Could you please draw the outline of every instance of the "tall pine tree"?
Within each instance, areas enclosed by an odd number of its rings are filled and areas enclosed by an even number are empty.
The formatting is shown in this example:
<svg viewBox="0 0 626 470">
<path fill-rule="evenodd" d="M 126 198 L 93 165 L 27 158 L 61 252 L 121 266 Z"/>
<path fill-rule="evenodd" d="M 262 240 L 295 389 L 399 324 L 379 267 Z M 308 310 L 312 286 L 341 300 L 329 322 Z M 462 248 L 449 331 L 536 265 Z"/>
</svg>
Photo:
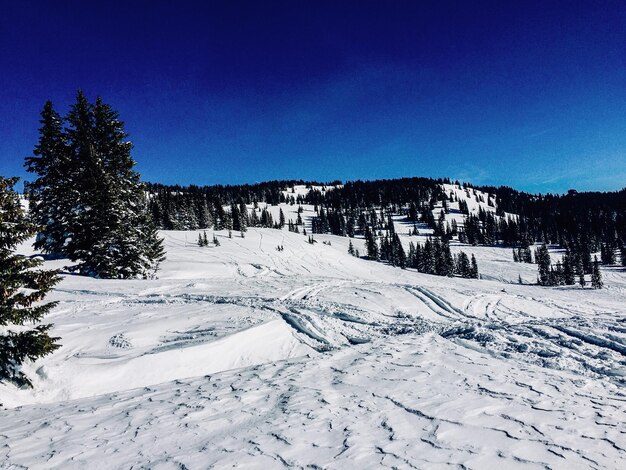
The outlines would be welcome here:
<svg viewBox="0 0 626 470">
<path fill-rule="evenodd" d="M 99 98 L 92 106 L 81 91 L 66 118 L 67 125 L 62 133 L 61 158 L 55 158 L 54 162 L 64 161 L 64 166 L 40 164 L 41 158 L 27 160 L 28 169 L 38 174 L 36 191 L 32 191 L 31 198 L 39 213 L 57 210 L 50 206 L 56 202 L 45 198 L 51 175 L 63 169 L 65 177 L 58 189 L 70 195 L 71 205 L 62 206 L 63 217 L 61 227 L 54 224 L 52 219 L 37 216 L 37 221 L 43 225 L 42 234 L 53 233 L 45 239 L 64 240 L 61 250 L 64 255 L 79 263 L 74 268 L 84 274 L 107 278 L 152 277 L 164 256 L 162 242 L 151 219 L 144 188 L 139 179 L 139 175 L 134 169 L 135 163 L 130 154 L 132 145 L 117 112 Z M 40 141 L 35 153 L 44 155 L 41 148 L 49 148 L 47 135 L 56 133 L 57 127 L 43 124 Z M 48 103 L 41 114 L 45 118 L 50 113 Z M 56 243 L 51 249 L 41 246 L 48 251 L 60 244 Z"/>
<path fill-rule="evenodd" d="M 71 185 L 71 174 L 70 155 L 62 119 L 54 109 L 52 102 L 47 101 L 44 106 L 41 115 L 39 134 L 39 140 L 34 150 L 34 156 L 27 157 L 25 165 L 28 171 L 37 175 L 36 180 L 26 186 L 29 194 L 30 215 L 32 219 L 39 227 L 39 231 L 34 247 L 55 257 L 59 257 L 63 255 L 66 243 L 73 235 L 69 220 L 72 208 L 78 194 L 77 189 Z"/>
<path fill-rule="evenodd" d="M 36 233 L 36 227 L 27 218 L 22 209 L 18 195 L 12 190 L 17 178 L 7 179 L 0 176 L 0 381 L 9 380 L 20 386 L 32 386 L 30 379 L 21 371 L 21 366 L 26 359 L 34 360 L 50 353 L 60 346 L 55 342 L 60 338 L 49 337 L 48 332 L 52 325 L 39 325 L 31 328 L 25 324 L 38 322 L 55 306 L 55 302 L 41 303 L 45 296 L 59 280 L 56 271 L 39 269 L 42 263 L 40 259 L 29 258 L 15 253 L 16 246 Z"/>
</svg>

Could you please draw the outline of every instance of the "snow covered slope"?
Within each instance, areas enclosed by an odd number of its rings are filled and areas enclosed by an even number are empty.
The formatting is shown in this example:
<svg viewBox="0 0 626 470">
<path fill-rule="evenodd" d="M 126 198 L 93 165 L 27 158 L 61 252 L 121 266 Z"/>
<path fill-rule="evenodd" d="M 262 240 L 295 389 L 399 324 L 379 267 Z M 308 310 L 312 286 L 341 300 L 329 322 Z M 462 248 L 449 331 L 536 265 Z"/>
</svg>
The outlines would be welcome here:
<svg viewBox="0 0 626 470">
<path fill-rule="evenodd" d="M 168 257 L 157 281 L 118 281 L 66 276 L 49 298 L 61 301 L 49 318 L 64 346 L 51 355 L 27 366 L 36 387 L 31 391 L 0 384 L 0 468 L 204 468 L 211 466 L 346 468 L 397 467 L 437 468 L 452 464 L 469 468 L 566 468 L 624 468 L 626 464 L 626 273 L 604 270 L 607 288 L 599 291 L 571 287 L 549 288 L 509 283 L 520 274 L 534 280 L 535 266 L 512 262 L 509 249 L 474 247 L 485 280 L 449 279 L 402 270 L 347 255 L 348 238 L 318 235 L 312 246 L 303 235 L 271 229 L 250 229 L 243 238 L 217 231 L 221 247 L 196 247 L 197 232 L 165 232 Z M 283 205 L 285 213 L 298 207 Z"/>
</svg>

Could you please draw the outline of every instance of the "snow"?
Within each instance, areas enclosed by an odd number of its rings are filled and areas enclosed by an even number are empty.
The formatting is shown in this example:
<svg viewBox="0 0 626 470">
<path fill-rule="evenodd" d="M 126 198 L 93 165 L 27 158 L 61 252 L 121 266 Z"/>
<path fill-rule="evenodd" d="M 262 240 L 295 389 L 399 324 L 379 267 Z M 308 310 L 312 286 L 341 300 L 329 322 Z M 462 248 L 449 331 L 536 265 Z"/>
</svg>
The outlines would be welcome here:
<svg viewBox="0 0 626 470">
<path fill-rule="evenodd" d="M 317 234 L 312 246 L 304 235 L 272 229 L 249 229 L 244 238 L 216 231 L 221 247 L 197 247 L 197 232 L 164 231 L 167 258 L 157 280 L 103 280 L 67 275 L 48 297 L 60 303 L 46 319 L 55 324 L 52 334 L 61 337 L 62 348 L 25 367 L 35 386 L 31 391 L 0 383 L 0 468 L 205 468 L 209 467 L 438 468 L 451 465 L 469 468 L 625 468 L 626 464 L 626 309 L 626 274 L 620 269 L 603 269 L 606 288 L 599 291 L 570 286 L 549 288 L 517 283 L 519 275 L 530 284 L 536 277 L 536 265 L 513 262 L 510 248 L 452 246 L 476 255 L 483 280 L 435 277 L 348 256 L 348 238 Z M 298 206 L 281 205 L 287 219 L 295 219 Z M 362 239 L 354 239 L 354 247 L 364 252 Z M 47 261 L 48 266 L 62 266 L 64 260 Z M 421 238 L 402 236 L 404 243 Z M 305 206 L 305 222 L 313 210 Z M 276 218 L 279 207 L 269 207 Z"/>
</svg>

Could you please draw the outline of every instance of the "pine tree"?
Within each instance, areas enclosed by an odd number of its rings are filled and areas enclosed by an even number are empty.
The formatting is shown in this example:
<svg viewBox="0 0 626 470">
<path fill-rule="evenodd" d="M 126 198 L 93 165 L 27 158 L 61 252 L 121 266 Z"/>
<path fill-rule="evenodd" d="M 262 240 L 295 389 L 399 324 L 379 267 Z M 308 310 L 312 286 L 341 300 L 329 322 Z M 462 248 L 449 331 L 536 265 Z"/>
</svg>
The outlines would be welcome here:
<svg viewBox="0 0 626 470">
<path fill-rule="evenodd" d="M 241 226 L 240 231 L 242 232 L 246 232 L 249 224 L 249 217 L 247 207 L 245 203 L 241 202 L 239 206 L 240 220 L 240 224 Z"/>
<path fill-rule="evenodd" d="M 285 217 L 282 208 L 279 211 L 279 221 L 278 225 L 281 230 L 285 225 Z"/>
<path fill-rule="evenodd" d="M 403 270 L 406 266 L 406 255 L 400 239 L 397 233 L 394 233 L 392 243 L 392 264 L 401 267 Z"/>
<path fill-rule="evenodd" d="M 25 165 L 28 171 L 37 175 L 36 180 L 27 186 L 31 218 L 36 223 L 40 230 L 34 245 L 35 248 L 55 257 L 59 257 L 63 255 L 66 240 L 72 236 L 72 229 L 68 218 L 76 195 L 69 182 L 71 175 L 70 156 L 62 119 L 54 109 L 52 102 L 47 101 L 41 113 L 41 122 L 42 126 L 39 130 L 39 141 L 34 151 L 34 156 L 26 158 Z"/>
<path fill-rule="evenodd" d="M 355 254 L 354 249 L 354 247 L 352 243 L 352 240 L 349 241 L 348 250 L 348 254 L 353 255 Z"/>
<path fill-rule="evenodd" d="M 241 227 L 242 227 L 240 214 L 239 209 L 237 205 L 233 203 L 231 206 L 231 208 L 232 230 L 239 231 L 241 231 Z"/>
<path fill-rule="evenodd" d="M 96 242 L 100 228 L 92 223 L 98 220 L 98 224 L 105 223 L 109 218 L 104 214 L 104 219 L 100 222 L 100 215 L 96 210 L 105 206 L 106 202 L 104 196 L 102 201 L 95 200 L 101 192 L 101 186 L 104 182 L 103 170 L 100 161 L 96 158 L 93 142 L 93 134 L 94 124 L 93 107 L 89 104 L 85 95 L 79 90 L 75 101 L 65 119 L 67 124 L 66 133 L 71 162 L 69 182 L 74 192 L 74 202 L 70 211 L 70 236 L 64 250 L 64 254 L 73 261 L 90 258 L 92 247 Z M 76 268 L 85 274 L 90 274 L 88 266 L 81 264 Z"/>
<path fill-rule="evenodd" d="M 254 208 L 251 213 L 249 220 L 249 225 L 253 227 L 259 226 L 260 222 L 256 209 L 257 208 Z"/>
<path fill-rule="evenodd" d="M 479 277 L 477 262 L 473 253 L 471 256 L 471 262 L 470 277 L 473 278 L 478 279 Z"/>
<path fill-rule="evenodd" d="M 434 248 L 432 240 L 429 237 L 424 244 L 422 252 L 421 261 L 421 265 L 418 271 L 430 274 L 435 274 L 435 255 Z"/>
<path fill-rule="evenodd" d="M 56 159 L 47 159 L 53 163 L 43 164 L 43 156 L 51 153 L 48 135 L 58 131 L 58 125 L 44 125 L 35 153 L 40 156 L 27 159 L 28 170 L 39 174 L 32 193 L 37 221 L 43 224 L 42 231 L 44 243 L 40 247 L 49 253 L 57 249 L 62 241 L 61 249 L 64 255 L 79 264 L 74 268 L 84 274 L 108 278 L 152 277 L 163 257 L 162 241 L 151 218 L 144 187 L 139 180 L 139 174 L 133 170 L 135 163 L 130 154 L 132 145 L 117 112 L 98 98 L 93 106 L 80 91 L 66 118 L 67 126 L 61 136 Z M 45 199 L 46 191 L 55 193 L 61 190 L 67 194 L 58 206 L 58 198 Z M 41 217 L 56 211 L 63 212 L 62 230 L 57 227 L 58 217 Z M 51 105 L 45 105 L 43 117 L 54 122 L 58 118 L 52 115 Z M 184 209 L 195 218 L 195 210 L 187 203 Z M 63 179 L 54 175 L 63 171 Z"/>
<path fill-rule="evenodd" d="M 82 255 L 83 270 L 101 277 L 116 278 L 130 278 L 138 276 L 146 276 L 146 271 L 154 271 L 153 260 L 147 258 L 146 244 L 160 243 L 156 232 L 151 230 L 144 189 L 139 180 L 139 174 L 132 169 L 136 163 L 130 155 L 132 145 L 117 112 L 98 98 L 93 108 L 94 125 L 93 134 L 93 153 L 90 163 L 95 165 L 94 174 L 102 173 L 102 179 L 99 183 L 97 192 L 88 195 L 91 207 L 95 208 L 93 217 L 89 222 L 95 236 L 87 260 Z"/>
<path fill-rule="evenodd" d="M 367 257 L 372 260 L 378 260 L 380 257 L 378 246 L 376 239 L 372 231 L 367 227 L 365 236 L 366 238 L 366 247 Z"/>
<path fill-rule="evenodd" d="M 143 224 L 142 241 L 142 251 L 141 276 L 150 279 L 155 278 L 160 265 L 166 258 L 163 244 L 163 240 L 159 235 L 156 226 L 152 220 L 146 220 Z M 206 246 L 208 242 L 205 237 L 204 241 Z"/>
<path fill-rule="evenodd" d="M 197 203 L 196 210 L 197 212 L 198 228 L 206 229 L 211 227 L 212 223 L 212 219 L 206 199 L 204 197 L 199 201 Z"/>
<path fill-rule="evenodd" d="M 535 258 L 537 262 L 538 266 L 539 282 L 540 285 L 547 286 L 552 284 L 551 280 L 550 271 L 551 264 L 550 257 L 548 250 L 545 244 L 543 244 L 537 249 Z"/>
<path fill-rule="evenodd" d="M 413 257 L 411 264 L 411 266 L 419 271 L 421 269 L 422 261 L 422 248 L 421 246 L 418 242 L 415 246 Z"/>
<path fill-rule="evenodd" d="M 448 276 L 453 276 L 454 272 L 454 259 L 451 253 L 449 242 L 445 239 L 442 243 L 442 270 L 441 275 Z"/>
<path fill-rule="evenodd" d="M 567 249 L 563 258 L 563 282 L 567 285 L 571 285 L 575 284 L 575 268 L 572 256 L 569 249 Z"/>
<path fill-rule="evenodd" d="M 601 289 L 603 286 L 603 282 L 601 273 L 599 267 L 599 263 L 596 255 L 594 258 L 593 269 L 591 279 L 591 284 L 594 289 Z"/>
<path fill-rule="evenodd" d="M 458 275 L 464 278 L 467 278 L 471 277 L 471 271 L 470 260 L 465 252 L 460 252 L 457 258 L 457 261 L 455 271 Z"/>
<path fill-rule="evenodd" d="M 12 189 L 18 178 L 6 179 L 0 176 L 0 381 L 5 380 L 11 381 L 20 386 L 32 386 L 31 380 L 21 371 L 21 366 L 26 359 L 34 360 L 50 353 L 60 346 L 55 342 L 60 338 L 50 337 L 48 333 L 52 325 L 39 325 L 30 329 L 24 325 L 30 322 L 39 322 L 56 304 L 55 302 L 41 303 L 45 296 L 60 279 L 56 271 L 37 269 L 43 261 L 15 254 L 15 250 L 18 245 L 36 233 L 36 228 L 27 218 L 22 209 L 18 195 Z"/>
</svg>

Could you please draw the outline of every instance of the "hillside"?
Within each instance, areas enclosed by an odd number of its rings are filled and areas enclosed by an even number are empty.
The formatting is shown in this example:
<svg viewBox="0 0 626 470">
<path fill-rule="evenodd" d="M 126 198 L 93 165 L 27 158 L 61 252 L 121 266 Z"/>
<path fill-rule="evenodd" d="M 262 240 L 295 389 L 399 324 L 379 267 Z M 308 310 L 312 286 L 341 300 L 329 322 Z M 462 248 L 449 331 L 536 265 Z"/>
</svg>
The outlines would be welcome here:
<svg viewBox="0 0 626 470">
<path fill-rule="evenodd" d="M 249 228 L 244 237 L 226 230 L 207 231 L 221 242 L 219 246 L 198 247 L 196 241 L 200 231 L 162 231 L 168 256 L 156 280 L 107 280 L 67 275 L 49 297 L 60 302 L 49 318 L 63 347 L 26 368 L 35 383 L 33 391 L 0 384 L 0 468 L 136 468 L 184 468 L 242 466 L 335 468 L 342 467 L 435 467 L 453 464 L 465 467 L 622 468 L 626 463 L 625 433 L 626 277 L 620 268 L 603 268 L 606 289 L 593 290 L 576 286 L 544 287 L 534 285 L 537 265 L 513 262 L 509 248 L 452 244 L 452 248 L 477 255 L 482 280 L 427 275 L 348 255 L 349 238 L 317 233 L 313 244 L 302 234 L 267 228 Z M 408 226 L 400 216 L 393 221 L 404 245 L 428 237 L 429 228 L 419 225 L 419 235 L 408 235 Z M 297 217 L 298 204 L 267 206 L 275 219 L 282 208 L 287 219 Z M 477 195 L 469 197 L 470 209 L 496 210 Z M 315 207 L 303 204 L 303 222 L 309 225 Z M 452 202 L 446 220 L 457 216 L 458 202 Z M 363 252 L 363 239 L 357 236 L 352 243 Z M 306 193 L 306 186 L 296 186 L 291 193 Z M 45 262 L 50 266 L 63 266 L 64 260 Z M 446 185 L 463 198 L 465 191 Z"/>
</svg>

